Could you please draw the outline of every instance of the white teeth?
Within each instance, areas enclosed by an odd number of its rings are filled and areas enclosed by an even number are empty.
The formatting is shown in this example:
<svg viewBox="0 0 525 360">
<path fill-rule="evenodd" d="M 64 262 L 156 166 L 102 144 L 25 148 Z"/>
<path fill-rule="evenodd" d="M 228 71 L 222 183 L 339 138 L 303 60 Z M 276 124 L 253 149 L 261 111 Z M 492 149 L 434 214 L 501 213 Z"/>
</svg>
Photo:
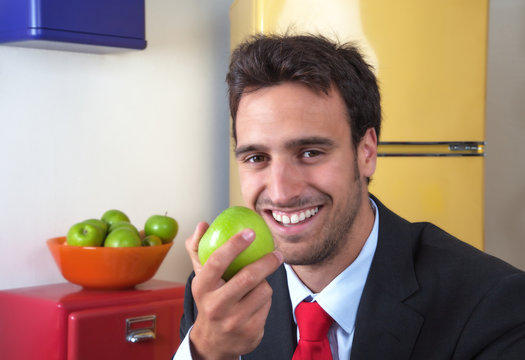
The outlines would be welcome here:
<svg viewBox="0 0 525 360">
<path fill-rule="evenodd" d="M 314 209 L 310 209 L 296 213 L 291 214 L 290 216 L 279 213 L 273 212 L 272 213 L 273 216 L 276 221 L 280 222 L 285 225 L 292 224 L 296 224 L 303 221 L 307 218 L 309 218 L 313 216 L 318 213 L 318 208 L 312 208 Z"/>
</svg>

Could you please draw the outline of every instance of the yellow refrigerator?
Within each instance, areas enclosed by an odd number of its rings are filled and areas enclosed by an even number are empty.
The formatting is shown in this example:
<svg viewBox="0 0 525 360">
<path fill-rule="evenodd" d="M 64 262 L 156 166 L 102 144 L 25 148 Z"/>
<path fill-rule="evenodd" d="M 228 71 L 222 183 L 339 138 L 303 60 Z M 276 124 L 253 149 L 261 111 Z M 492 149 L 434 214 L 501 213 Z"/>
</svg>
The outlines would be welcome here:
<svg viewBox="0 0 525 360">
<path fill-rule="evenodd" d="M 430 221 L 471 245 L 483 250 L 485 114 L 488 8 L 488 0 L 446 0 L 432 1 L 410 0 L 235 0 L 230 7 L 231 47 L 235 46 L 248 36 L 255 33 L 319 33 L 343 42 L 354 41 L 359 45 L 367 61 L 374 66 L 381 90 L 383 123 L 378 153 L 377 169 L 370 185 L 370 191 L 392 210 L 410 221 Z M 232 205 L 242 204 L 235 160 L 232 155 L 230 170 L 230 201 Z"/>
</svg>

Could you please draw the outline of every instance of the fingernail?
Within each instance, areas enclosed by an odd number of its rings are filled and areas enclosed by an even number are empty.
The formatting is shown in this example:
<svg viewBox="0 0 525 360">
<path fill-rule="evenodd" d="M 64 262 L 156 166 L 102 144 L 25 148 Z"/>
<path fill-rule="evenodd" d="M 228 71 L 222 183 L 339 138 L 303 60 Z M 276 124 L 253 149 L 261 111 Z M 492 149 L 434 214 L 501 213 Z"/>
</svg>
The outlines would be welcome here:
<svg viewBox="0 0 525 360">
<path fill-rule="evenodd" d="M 248 229 L 247 229 L 242 232 L 242 238 L 248 242 L 252 242 L 253 241 L 255 237 L 255 234 L 252 230 Z"/>
</svg>

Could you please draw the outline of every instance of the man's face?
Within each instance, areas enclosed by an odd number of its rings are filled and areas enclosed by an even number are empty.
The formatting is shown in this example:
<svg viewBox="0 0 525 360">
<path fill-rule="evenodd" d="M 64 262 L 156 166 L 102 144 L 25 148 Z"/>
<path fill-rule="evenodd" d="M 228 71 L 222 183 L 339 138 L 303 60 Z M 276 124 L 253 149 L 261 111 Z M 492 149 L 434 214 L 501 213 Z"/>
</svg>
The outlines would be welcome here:
<svg viewBox="0 0 525 360">
<path fill-rule="evenodd" d="M 307 265 L 320 264 L 334 258 L 352 237 L 352 230 L 364 206 L 368 206 L 365 176 L 371 176 L 375 168 L 375 148 L 370 152 L 361 140 L 356 154 L 352 145 L 345 104 L 339 93 L 333 90 L 328 95 L 316 93 L 304 86 L 296 83 L 285 83 L 280 85 L 260 89 L 243 95 L 238 108 L 236 129 L 237 137 L 236 157 L 238 162 L 242 194 L 247 205 L 262 215 L 272 231 L 277 247 L 284 256 L 286 262 L 293 265 Z M 368 142 L 376 142 L 375 134 L 372 129 L 365 136 Z"/>
</svg>

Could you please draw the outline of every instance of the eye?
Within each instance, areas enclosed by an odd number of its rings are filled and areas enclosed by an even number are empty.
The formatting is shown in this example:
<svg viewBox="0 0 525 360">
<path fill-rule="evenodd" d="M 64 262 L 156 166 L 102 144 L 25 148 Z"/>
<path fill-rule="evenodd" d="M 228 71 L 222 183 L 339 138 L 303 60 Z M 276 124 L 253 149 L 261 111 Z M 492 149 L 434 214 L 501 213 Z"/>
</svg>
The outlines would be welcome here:
<svg viewBox="0 0 525 360">
<path fill-rule="evenodd" d="M 267 158 L 263 155 L 257 154 L 256 155 L 252 155 L 245 158 L 244 162 L 251 163 L 260 163 L 265 161 L 266 159 Z"/>
<path fill-rule="evenodd" d="M 323 153 L 322 152 L 317 150 L 305 150 L 307 151 L 303 151 L 302 156 L 305 158 L 311 158 L 319 156 Z"/>
</svg>

